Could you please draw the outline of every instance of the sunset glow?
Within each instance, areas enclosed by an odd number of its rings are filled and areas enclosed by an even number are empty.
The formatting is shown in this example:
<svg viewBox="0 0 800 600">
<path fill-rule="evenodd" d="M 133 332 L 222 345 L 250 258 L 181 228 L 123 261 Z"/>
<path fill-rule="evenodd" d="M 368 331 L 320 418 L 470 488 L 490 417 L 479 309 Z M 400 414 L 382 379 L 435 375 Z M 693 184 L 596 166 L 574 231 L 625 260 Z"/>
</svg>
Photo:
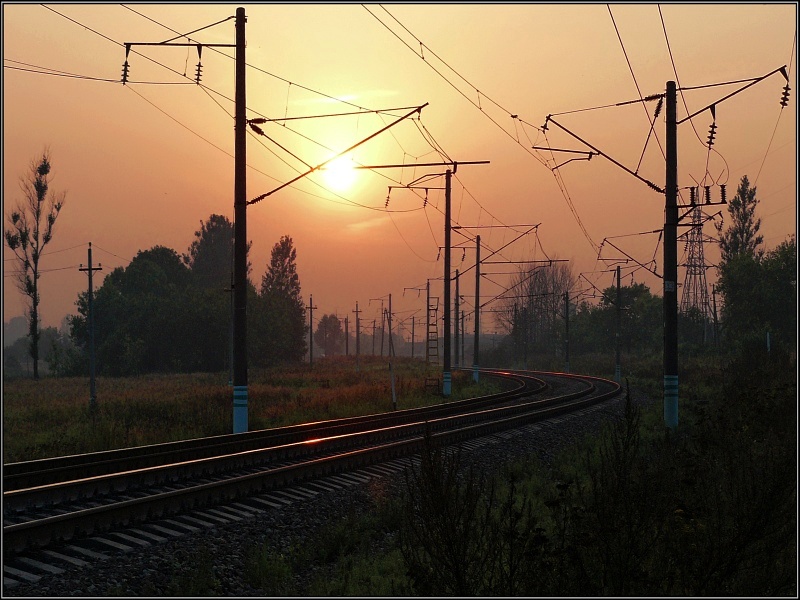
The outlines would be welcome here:
<svg viewBox="0 0 800 600">
<path fill-rule="evenodd" d="M 682 200 L 688 200 L 688 186 L 710 185 L 715 199 L 724 183 L 730 199 L 744 174 L 757 186 L 765 247 L 774 248 L 796 231 L 797 4 L 409 4 L 245 4 L 248 120 L 259 117 L 264 136 L 247 131 L 247 199 L 270 192 L 338 152 L 380 131 L 416 106 L 427 106 L 324 169 L 289 184 L 247 210 L 252 281 L 258 286 L 275 243 L 285 234 L 293 238 L 303 298 L 313 294 L 317 316 L 351 314 L 358 300 L 368 322 L 381 319 L 379 299 L 392 293 L 396 312 L 424 315 L 425 294 L 410 293 L 431 281 L 433 295 L 442 297 L 446 165 L 448 161 L 460 162 L 452 181 L 452 218 L 463 234 L 480 232 L 485 256 L 509 243 L 493 260 L 506 260 L 480 288 L 484 303 L 503 292 L 517 261 L 556 258 L 568 260 L 579 286 L 602 289 L 612 283 L 611 260 L 623 260 L 622 283 L 644 283 L 660 295 L 665 197 L 643 182 L 665 185 L 665 111 L 654 114 L 669 81 L 679 80 L 678 121 L 697 113 L 678 126 L 678 180 Z M 138 251 L 162 245 L 185 254 L 201 221 L 216 213 L 233 220 L 235 71 L 232 50 L 165 45 L 134 46 L 128 56 L 129 77 L 121 82 L 126 42 L 161 42 L 183 31 L 200 44 L 233 44 L 235 5 L 175 4 L 20 4 L 3 4 L 3 213 L 20 199 L 19 178 L 46 146 L 52 153 L 52 189 L 66 192 L 66 201 L 42 260 L 40 286 L 42 326 L 59 326 L 89 282 L 79 266 L 86 263 L 89 241 L 103 269 L 93 276 L 96 289 L 114 268 L 127 266 Z M 13 282 L 13 252 L 4 246 L 4 321 L 24 314 L 24 298 Z M 459 234 L 452 241 L 467 245 L 451 253 L 453 270 L 474 267 L 473 244 Z M 366 165 L 410 165 L 399 169 L 353 171 L 351 160 Z M 539 223 L 538 230 L 509 244 L 522 231 L 505 225 Z M 771 71 L 775 73 L 717 104 L 714 113 L 705 108 Z M 709 242 L 704 256 L 712 266 L 720 259 L 717 244 Z M 483 324 L 488 334 L 496 329 L 489 303 Z M 461 295 L 473 294 L 472 280 L 462 282 Z M 785 108 L 779 101 L 785 84 L 791 89 Z M 716 127 L 713 147 L 706 142 L 711 124 Z M 709 287 L 717 280 L 715 268 L 707 269 Z M 590 155 L 583 140 L 604 153 Z M 713 223 L 703 233 L 715 236 Z"/>
<path fill-rule="evenodd" d="M 329 163 L 322 168 L 323 176 L 327 185 L 336 192 L 344 192 L 349 190 L 356 179 L 358 172 L 353 166 L 352 160 L 346 156 L 342 156 Z"/>
</svg>

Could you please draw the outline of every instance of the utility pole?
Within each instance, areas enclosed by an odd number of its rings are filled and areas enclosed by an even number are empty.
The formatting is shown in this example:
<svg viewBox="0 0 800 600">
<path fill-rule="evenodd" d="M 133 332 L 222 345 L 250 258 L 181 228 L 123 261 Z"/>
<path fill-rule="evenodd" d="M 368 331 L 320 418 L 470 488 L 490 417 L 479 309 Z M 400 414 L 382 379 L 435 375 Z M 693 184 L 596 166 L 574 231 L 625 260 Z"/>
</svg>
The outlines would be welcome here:
<svg viewBox="0 0 800 600">
<path fill-rule="evenodd" d="M 565 307 L 565 372 L 568 373 L 570 372 L 569 356 L 569 312 L 570 308 L 569 303 L 569 291 L 566 291 L 564 295 Z"/>
<path fill-rule="evenodd" d="M 346 356 L 349 356 L 349 326 L 347 314 L 344 318 L 345 326 L 345 340 L 346 352 Z"/>
<path fill-rule="evenodd" d="M 454 368 L 458 369 L 460 367 L 459 352 L 459 270 L 455 269 L 455 287 L 454 310 L 454 337 L 455 355 Z"/>
<path fill-rule="evenodd" d="M 450 312 L 450 261 L 451 239 L 451 185 L 452 171 L 447 168 L 446 173 L 445 199 L 446 203 L 445 212 L 445 227 L 444 240 L 445 244 L 444 263 L 444 338 L 443 342 L 444 346 L 443 351 L 444 357 L 442 391 L 445 398 L 451 396 L 451 342 L 450 337 L 451 333 Z"/>
<path fill-rule="evenodd" d="M 412 333 L 411 331 L 412 336 L 411 357 L 413 359 L 415 355 L 415 317 L 412 316 Z"/>
<path fill-rule="evenodd" d="M 313 306 L 313 295 L 310 295 L 310 299 L 309 304 L 307 307 L 309 310 L 309 340 L 310 362 L 310 367 L 313 367 L 313 310 L 318 307 Z"/>
<path fill-rule="evenodd" d="M 236 11 L 235 90 L 235 170 L 234 193 L 234 351 L 233 402 L 233 433 L 248 432 L 248 388 L 246 324 L 247 306 L 247 273 L 246 180 L 246 70 L 245 49 L 246 45 L 245 30 L 246 19 L 244 7 L 238 7 Z"/>
<path fill-rule="evenodd" d="M 373 319 L 372 338 L 372 355 L 375 356 L 376 326 L 376 319 Z"/>
<path fill-rule="evenodd" d="M 358 302 L 356 302 L 356 308 L 354 312 L 356 316 L 355 330 L 356 342 L 356 370 L 359 370 L 360 344 L 360 322 L 359 315 L 360 311 L 358 306 Z"/>
<path fill-rule="evenodd" d="M 462 308 L 461 315 L 461 330 L 460 343 L 461 359 L 459 364 L 465 365 L 465 353 L 464 349 L 465 341 L 465 313 Z"/>
<path fill-rule="evenodd" d="M 614 379 L 617 383 L 621 383 L 620 345 L 621 341 L 621 309 L 622 311 L 621 301 L 620 266 L 616 266 L 616 318 L 615 351 L 615 372 Z"/>
<path fill-rule="evenodd" d="M 93 417 L 96 413 L 97 407 L 97 402 L 95 376 L 95 364 L 96 360 L 95 353 L 95 336 L 94 321 L 93 298 L 93 287 L 92 276 L 94 271 L 103 270 L 99 262 L 97 267 L 92 267 L 92 245 L 89 241 L 88 252 L 88 260 L 87 267 L 79 266 L 79 271 L 84 271 L 88 273 L 88 314 L 89 336 L 90 370 L 90 412 Z"/>
<path fill-rule="evenodd" d="M 430 282 L 429 278 L 426 282 L 426 303 L 425 307 L 426 321 L 426 326 L 425 333 L 426 339 L 425 343 L 426 349 L 426 363 L 430 363 L 430 358 L 429 343 L 427 339 L 431 329 L 430 316 Z"/>
<path fill-rule="evenodd" d="M 389 295 L 388 312 L 387 317 L 389 329 L 389 347 L 388 349 L 391 386 L 393 410 L 397 410 L 397 404 L 394 373 L 393 366 L 394 349 L 392 337 L 392 297 L 390 293 Z"/>
<path fill-rule="evenodd" d="M 479 374 L 478 370 L 479 360 L 480 321 L 480 235 L 476 235 L 476 269 L 475 292 L 475 327 L 473 354 L 473 379 L 475 383 L 479 383 Z"/>
<path fill-rule="evenodd" d="M 123 86 L 127 81 L 129 65 L 127 59 L 131 47 L 136 45 L 157 46 L 192 46 L 197 48 L 199 57 L 202 47 L 235 47 L 234 178 L 234 255 L 233 292 L 234 296 L 233 319 L 233 434 L 248 431 L 248 402 L 246 320 L 247 264 L 246 191 L 246 65 L 245 50 L 246 46 L 245 27 L 247 21 L 244 7 L 237 7 L 235 17 L 235 44 L 203 44 L 195 42 L 175 42 L 171 40 L 156 43 L 140 42 L 125 43 L 126 59 L 123 68 Z M 196 83 L 200 84 L 201 66 L 198 62 L 196 78 Z"/>
<path fill-rule="evenodd" d="M 664 244 L 663 254 L 664 258 L 664 397 L 664 420 L 667 427 L 674 429 L 678 426 L 678 359 L 677 314 L 678 307 L 677 292 L 677 230 L 678 218 L 677 197 L 678 193 L 677 170 L 677 90 L 675 81 L 668 81 L 666 92 L 666 163 Z"/>
</svg>

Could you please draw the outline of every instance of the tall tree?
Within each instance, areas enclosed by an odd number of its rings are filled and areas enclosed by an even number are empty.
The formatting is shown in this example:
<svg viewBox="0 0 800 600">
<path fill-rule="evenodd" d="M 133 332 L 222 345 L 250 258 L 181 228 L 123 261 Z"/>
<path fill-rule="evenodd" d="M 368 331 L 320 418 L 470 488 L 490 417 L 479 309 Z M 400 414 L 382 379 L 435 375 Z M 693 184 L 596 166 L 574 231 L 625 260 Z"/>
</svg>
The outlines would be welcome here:
<svg viewBox="0 0 800 600">
<path fill-rule="evenodd" d="M 51 166 L 49 149 L 44 149 L 41 158 L 32 160 L 28 173 L 19 179 L 24 198 L 20 200 L 7 218 L 11 227 L 4 232 L 5 240 L 17 259 L 18 269 L 15 273 L 17 286 L 28 299 L 28 319 L 30 342 L 30 353 L 33 364 L 33 377 L 36 381 L 39 377 L 38 369 L 40 332 L 39 325 L 39 311 L 40 297 L 39 292 L 40 260 L 45 246 L 51 241 L 56 220 L 64 205 L 66 192 L 56 194 L 50 190 L 50 178 Z"/>
<path fill-rule="evenodd" d="M 323 349 L 326 357 L 333 356 L 338 352 L 340 352 L 344 334 L 342 330 L 341 323 L 336 315 L 332 314 L 322 316 L 314 336 L 315 343 Z"/>
<path fill-rule="evenodd" d="M 759 260 L 765 252 L 761 246 L 763 242 L 763 236 L 758 234 L 762 220 L 755 217 L 755 211 L 758 204 L 755 187 L 750 187 L 748 178 L 745 174 L 742 178 L 736 194 L 727 206 L 732 223 L 723 231 L 724 223 L 720 222 L 715 223 L 716 230 L 720 236 L 719 243 L 721 254 L 721 263 L 726 263 L 736 256 L 742 254 L 748 254 Z"/>
<path fill-rule="evenodd" d="M 194 232 L 195 238 L 182 258 L 184 262 L 191 270 L 193 279 L 198 286 L 204 289 L 225 289 L 232 285 L 234 225 L 225 215 L 212 214 L 205 222 L 201 221 L 201 229 Z M 249 274 L 251 266 L 248 262 L 247 269 Z M 248 252 L 252 244 L 248 243 Z"/>
<path fill-rule="evenodd" d="M 257 310 L 254 315 L 253 357 L 255 362 L 262 364 L 272 364 L 285 361 L 293 362 L 301 360 L 305 354 L 307 346 L 305 338 L 305 307 L 302 299 L 299 279 L 296 266 L 296 251 L 290 236 L 285 235 L 273 246 L 270 262 L 262 279 Z"/>
</svg>

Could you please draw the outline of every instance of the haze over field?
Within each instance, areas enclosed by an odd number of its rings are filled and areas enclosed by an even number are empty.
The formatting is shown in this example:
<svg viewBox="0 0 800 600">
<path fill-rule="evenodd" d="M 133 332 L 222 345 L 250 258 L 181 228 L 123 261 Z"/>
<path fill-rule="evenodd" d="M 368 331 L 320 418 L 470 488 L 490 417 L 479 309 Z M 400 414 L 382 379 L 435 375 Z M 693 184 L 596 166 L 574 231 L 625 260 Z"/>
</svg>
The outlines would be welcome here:
<svg viewBox="0 0 800 600">
<path fill-rule="evenodd" d="M 490 161 L 488 165 L 461 165 L 453 179 L 453 220 L 471 236 L 480 232 L 487 256 L 536 223 L 539 229 L 507 247 L 496 259 L 569 258 L 580 286 L 604 288 L 612 284 L 611 259 L 622 256 L 603 239 L 663 273 L 659 230 L 663 225 L 664 197 L 603 156 L 532 150 L 532 146 L 586 151 L 590 148 L 545 119 L 548 115 L 593 146 L 655 185 L 664 186 L 664 111 L 649 134 L 657 102 L 638 99 L 664 92 L 667 80 L 679 80 L 679 121 L 785 64 L 791 90 L 787 108 L 779 105 L 786 80 L 779 72 L 707 110 L 678 126 L 679 183 L 682 202 L 688 202 L 688 186 L 710 185 L 715 201 L 723 183 L 730 199 L 744 174 L 757 187 L 765 246 L 772 249 L 796 230 L 797 185 L 796 4 L 668 4 L 346 5 L 243 5 L 247 13 L 247 117 L 285 118 L 360 112 L 344 116 L 272 122 L 261 125 L 268 137 L 248 135 L 247 199 L 269 192 L 425 103 L 419 118 L 408 119 L 356 149 L 348 158 L 360 165 Z M 3 212 L 20 198 L 19 179 L 46 146 L 52 152 L 53 190 L 67 192 L 66 204 L 41 264 L 42 326 L 58 326 L 88 282 L 80 271 L 90 240 L 103 270 L 94 277 L 96 288 L 113 268 L 127 265 L 137 252 L 160 244 L 185 253 L 202 221 L 217 212 L 233 220 L 233 49 L 137 46 L 129 54 L 130 73 L 127 85 L 120 84 L 126 42 L 162 42 L 187 32 L 198 43 L 234 44 L 233 4 L 33 5 L 3 4 Z M 424 315 L 424 284 L 442 276 L 444 177 L 430 177 L 413 190 L 399 189 L 426 174 L 441 175 L 446 166 L 313 173 L 247 209 L 253 281 L 260 282 L 274 244 L 286 233 L 294 239 L 303 298 L 313 295 L 316 319 L 333 312 L 343 317 L 359 304 L 365 319 L 377 318 L 390 292 L 398 318 Z M 4 322 L 23 313 L 24 298 L 12 283 L 13 253 L 4 247 Z M 513 265 L 487 265 L 482 297 L 487 301 L 508 286 Z M 623 265 L 624 281 L 644 282 L 660 295 L 662 281 L 631 260 Z M 453 270 L 474 265 L 474 242 L 452 252 Z M 460 287 L 471 309 L 474 277 Z M 714 243 L 706 246 L 706 260 L 713 265 L 720 256 Z M 717 135 L 710 151 L 706 139 L 715 118 Z M 200 86 L 195 83 L 196 63 L 202 62 Z M 432 281 L 433 294 L 441 297 L 441 281 Z M 496 329 L 486 317 L 483 331 Z M 454 232 L 453 245 L 466 242 Z"/>
</svg>

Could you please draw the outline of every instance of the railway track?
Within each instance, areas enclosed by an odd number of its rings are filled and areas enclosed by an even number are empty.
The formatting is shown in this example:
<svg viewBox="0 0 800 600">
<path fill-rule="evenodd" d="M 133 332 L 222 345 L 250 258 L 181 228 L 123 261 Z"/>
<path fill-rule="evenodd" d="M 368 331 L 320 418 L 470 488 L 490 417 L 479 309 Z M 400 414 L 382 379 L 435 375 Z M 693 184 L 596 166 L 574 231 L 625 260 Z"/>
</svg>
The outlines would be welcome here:
<svg viewBox="0 0 800 600">
<path fill-rule="evenodd" d="M 125 538 L 122 530 L 132 527 L 152 540 L 163 539 L 164 523 L 188 525 L 199 510 L 212 523 L 215 505 L 240 506 L 244 498 L 270 505 L 264 494 L 293 495 L 292 486 L 309 488 L 329 477 L 343 477 L 365 467 L 380 469 L 382 464 L 407 460 L 421 449 L 426 433 L 438 443 L 457 444 L 577 410 L 616 396 L 621 391 L 618 384 L 598 378 L 553 373 L 483 370 L 482 375 L 506 380 L 509 390 L 498 394 L 423 408 L 167 444 L 4 465 L 3 535 L 5 584 L 11 583 L 24 572 L 12 565 L 34 551 L 65 563 L 76 564 L 102 554 L 97 547 L 98 535 L 115 531 L 117 543 Z M 36 568 L 47 571 L 38 560 Z M 106 546 L 115 544 L 106 536 Z M 71 554 L 58 548 L 71 548 Z"/>
</svg>

